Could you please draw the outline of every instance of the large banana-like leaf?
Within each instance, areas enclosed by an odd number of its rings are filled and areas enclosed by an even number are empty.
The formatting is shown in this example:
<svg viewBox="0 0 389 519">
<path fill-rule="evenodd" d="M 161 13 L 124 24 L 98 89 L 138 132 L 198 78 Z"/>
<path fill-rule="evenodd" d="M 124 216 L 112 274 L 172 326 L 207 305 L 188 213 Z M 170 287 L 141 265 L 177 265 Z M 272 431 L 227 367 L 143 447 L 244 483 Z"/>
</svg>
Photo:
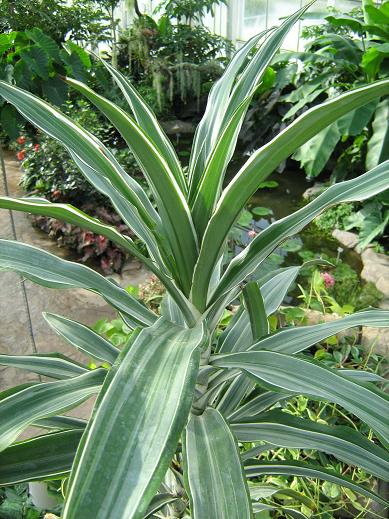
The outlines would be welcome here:
<svg viewBox="0 0 389 519">
<path fill-rule="evenodd" d="M 0 270 L 14 271 L 38 284 L 50 288 L 64 289 L 75 288 L 83 288 L 97 293 L 118 310 L 122 312 L 137 325 L 147 326 L 155 322 L 156 316 L 126 291 L 96 272 L 84 265 L 62 259 L 52 254 L 32 246 L 13 241 L 0 239 Z"/>
<path fill-rule="evenodd" d="M 106 115 L 128 144 L 148 181 L 151 188 L 162 219 L 164 229 L 176 262 L 182 287 L 186 293 L 189 293 L 191 280 L 194 266 L 197 256 L 196 234 L 194 229 L 190 212 L 185 197 L 180 188 L 164 157 L 154 143 L 142 129 L 127 113 L 110 101 L 96 93 L 86 85 L 75 80 L 67 79 L 68 83 L 84 95 L 101 111 Z"/>
<path fill-rule="evenodd" d="M 365 487 L 354 482 L 350 477 L 342 475 L 332 470 L 320 466 L 299 461 L 267 461 L 261 462 L 249 460 L 245 469 L 248 478 L 273 475 L 289 475 L 320 479 L 325 480 L 352 490 L 385 506 L 389 506 L 389 502 L 382 498 L 372 491 Z"/>
<path fill-rule="evenodd" d="M 86 326 L 76 321 L 71 320 L 61 316 L 49 313 L 44 313 L 43 316 L 53 330 L 76 348 L 93 357 L 113 364 L 119 354 L 119 350 L 108 341 Z"/>
<path fill-rule="evenodd" d="M 75 460 L 64 512 L 64 519 L 73 519 L 81 517 L 99 519 L 110 517 L 117 519 L 143 518 L 150 501 L 158 489 L 176 448 L 180 435 L 188 416 L 193 397 L 200 357 L 200 348 L 204 340 L 203 328 L 185 329 L 161 318 L 154 326 L 143 330 L 119 357 L 100 395 L 93 419 L 85 433 Z"/>
<path fill-rule="evenodd" d="M 17 483 L 60 478 L 69 473 L 75 456 L 76 451 L 82 435 L 83 430 L 69 430 L 48 434 L 20 442 L 12 445 L 0 453 L 0 485 L 12 485 Z"/>
<path fill-rule="evenodd" d="M 24 90 L 0 80 L 0 93 L 9 103 L 13 104 L 26 119 L 52 137 L 58 140 L 78 159 L 77 164 L 81 166 L 85 164 L 93 176 L 88 175 L 88 179 L 100 190 L 102 185 L 98 178 L 108 180 L 115 189 L 110 194 L 116 191 L 127 198 L 139 212 L 140 216 L 151 228 L 155 228 L 159 221 L 159 217 L 148 198 L 146 193 L 137 182 L 125 173 L 113 155 L 98 139 L 75 123 L 61 112 L 39 98 Z"/>
<path fill-rule="evenodd" d="M 173 146 L 158 122 L 156 116 L 128 79 L 106 61 L 101 59 L 101 61 L 110 73 L 122 92 L 131 109 L 138 124 L 149 136 L 164 157 L 180 188 L 184 195 L 187 191 L 186 179 L 183 173 L 181 165 Z"/>
<path fill-rule="evenodd" d="M 285 159 L 306 141 L 341 116 L 354 109 L 365 104 L 374 99 L 389 93 L 389 80 L 385 80 L 350 91 L 309 110 L 302 115 L 270 142 L 254 153 L 224 191 L 206 230 L 202 243 L 198 262 L 195 269 L 192 296 L 195 305 L 201 310 L 205 310 L 209 281 L 212 274 L 213 267 L 221 254 L 229 231 L 246 203 L 255 192 L 260 182 L 264 179 Z M 382 178 L 382 190 L 387 186 Z"/>
<path fill-rule="evenodd" d="M 184 473 L 190 497 L 192 514 L 194 519 L 204 519 L 208 517 L 214 519 L 248 519 L 253 518 L 248 490 L 242 468 L 236 441 L 222 415 L 216 409 L 208 408 L 200 416 L 192 415 L 186 428 L 184 446 Z"/>
<path fill-rule="evenodd" d="M 366 162 L 366 167 L 370 169 L 389 159 L 389 127 L 388 123 L 389 115 L 389 98 L 387 97 L 381 101 L 377 108 L 372 127 L 373 129 L 373 133 L 368 143 Z"/>
<path fill-rule="evenodd" d="M 367 423 L 387 442 L 389 441 L 389 400 L 387 396 L 372 386 L 362 386 L 340 375 L 337 371 L 315 363 L 309 359 L 267 351 L 234 353 L 215 357 L 212 363 L 223 368 L 241 369 L 253 376 L 257 381 L 276 391 L 306 395 L 315 399 L 321 399 L 337 403 Z"/>
<path fill-rule="evenodd" d="M 106 370 L 98 369 L 76 377 L 64 380 L 33 385 L 9 396 L 0 402 L 0 452 L 8 447 L 26 427 L 45 417 L 73 408 L 100 390 L 106 374 Z"/>
<path fill-rule="evenodd" d="M 387 161 L 357 178 L 333 185 L 311 202 L 299 210 L 284 218 L 273 223 L 253 240 L 248 247 L 231 261 L 213 296 L 212 302 L 222 294 L 232 288 L 244 279 L 249 274 L 278 246 L 288 237 L 294 235 L 300 231 L 317 216 L 326 209 L 338 203 L 357 201 L 363 200 L 383 191 L 389 187 L 389 161 Z"/>
<path fill-rule="evenodd" d="M 231 429 L 239 441 L 246 442 L 266 441 L 279 446 L 288 448 L 321 450 L 335 456 L 346 463 L 361 467 L 371 474 L 384 480 L 389 480 L 389 456 L 387 452 L 370 441 L 364 436 L 350 427 L 336 426 L 329 426 L 293 416 L 284 412 L 276 410 L 264 414 L 251 422 L 231 424 Z"/>
<path fill-rule="evenodd" d="M 290 354 L 298 353 L 321 341 L 346 329 L 356 326 L 389 327 L 389 311 L 377 310 L 370 310 L 359 312 L 331 322 L 316 325 L 286 328 L 260 340 L 248 348 L 250 350 L 267 350 Z"/>
<path fill-rule="evenodd" d="M 88 372 L 88 369 L 76 363 L 71 359 L 58 353 L 53 354 L 17 355 L 0 355 L 0 365 L 16 367 L 16 368 L 23 369 L 45 376 L 56 379 L 65 379 L 81 375 Z"/>
</svg>

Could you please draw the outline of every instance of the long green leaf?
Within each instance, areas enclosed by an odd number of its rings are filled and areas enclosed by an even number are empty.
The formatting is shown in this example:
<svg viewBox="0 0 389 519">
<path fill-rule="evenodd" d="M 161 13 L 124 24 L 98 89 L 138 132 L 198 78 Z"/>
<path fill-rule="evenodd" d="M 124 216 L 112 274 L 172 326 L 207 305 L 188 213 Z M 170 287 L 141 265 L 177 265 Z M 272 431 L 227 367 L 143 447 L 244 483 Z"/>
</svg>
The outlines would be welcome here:
<svg viewBox="0 0 389 519">
<path fill-rule="evenodd" d="M 385 98 L 378 105 L 372 125 L 373 133 L 368 143 L 368 146 L 366 160 L 366 166 L 368 170 L 389 159 L 389 127 L 388 123 L 389 115 L 389 98 Z"/>
<path fill-rule="evenodd" d="M 242 470 L 241 462 L 236 442 L 228 425 L 218 411 L 208 407 L 201 416 L 192 415 L 186 428 L 184 447 L 184 474 L 187 484 L 191 502 L 191 509 L 194 519 L 202 519 L 209 517 L 216 519 L 244 519 L 253 517 L 251 507 L 248 490 Z"/>
<path fill-rule="evenodd" d="M 69 204 L 52 203 L 44 199 L 31 197 L 29 198 L 18 198 L 0 197 L 0 208 L 20 211 L 55 218 L 80 227 L 104 236 L 143 261 L 148 259 L 144 257 L 133 243 L 131 239 L 119 233 L 114 227 L 104 224 Z"/>
<path fill-rule="evenodd" d="M 323 340 L 342 331 L 355 326 L 389 327 L 389 311 L 379 310 L 368 310 L 353 314 L 331 322 L 316 325 L 286 328 L 260 340 L 250 347 L 249 350 L 267 350 L 290 354 L 298 353 Z"/>
<path fill-rule="evenodd" d="M 150 501 L 157 491 L 177 446 L 179 437 L 187 419 L 192 401 L 199 363 L 199 348 L 204 340 L 202 328 L 184 329 L 162 319 L 152 327 L 142 330 L 131 345 L 122 353 L 113 369 L 113 373 L 104 386 L 92 421 L 86 431 L 77 454 L 70 482 L 70 488 L 65 505 L 64 519 L 91 517 L 98 519 L 109 517 L 120 519 L 143 518 Z"/>
<path fill-rule="evenodd" d="M 73 408 L 100 390 L 106 374 L 106 370 L 98 369 L 70 379 L 34 385 L 7 397 L 0 402 L 0 451 L 6 449 L 18 436 L 25 428 L 40 419 Z"/>
<path fill-rule="evenodd" d="M 152 206 L 145 192 L 137 182 L 125 173 L 111 152 L 98 140 L 91 134 L 83 129 L 62 113 L 37 97 L 26 91 L 0 80 L 0 93 L 9 103 L 13 104 L 26 119 L 52 137 L 60 141 L 73 155 L 79 159 L 78 164 L 83 163 L 95 174 L 95 178 L 89 177 L 97 188 L 101 188 L 101 183 L 98 182 L 99 178 L 108 180 L 119 194 L 125 196 L 134 206 L 138 210 L 141 217 L 151 228 L 155 228 L 159 220 L 158 215 Z"/>
<path fill-rule="evenodd" d="M 389 506 L 389 502 L 379 496 L 367 488 L 354 482 L 350 477 L 342 475 L 332 470 L 316 465 L 298 461 L 268 461 L 264 462 L 256 462 L 255 464 L 251 462 L 245 468 L 246 474 L 248 478 L 273 475 L 289 475 L 312 478 L 317 478 L 322 480 L 329 481 L 340 486 L 350 489 L 385 506 Z"/>
<path fill-rule="evenodd" d="M 45 287 L 61 289 L 82 288 L 98 293 L 108 302 L 118 310 L 124 313 L 135 323 L 143 326 L 152 324 L 156 320 L 156 316 L 126 291 L 86 266 L 65 260 L 32 246 L 8 240 L 0 240 L 0 270 L 14 271 L 33 281 Z"/>
<path fill-rule="evenodd" d="M 84 430 L 88 422 L 85 420 L 68 416 L 56 416 L 52 416 L 45 418 L 40 419 L 34 423 L 34 427 L 35 426 L 58 431 L 79 429 Z"/>
<path fill-rule="evenodd" d="M 49 313 L 44 313 L 43 316 L 53 330 L 76 348 L 93 357 L 113 364 L 119 354 L 119 350 L 108 341 L 86 326 L 76 321 L 57 315 Z"/>
<path fill-rule="evenodd" d="M 0 485 L 13 485 L 17 483 L 60 478 L 69 473 L 72 465 L 79 442 L 82 434 L 82 430 L 70 430 L 45 435 L 23 441 L 12 445 L 4 451 L 0 453 Z"/>
<path fill-rule="evenodd" d="M 364 469 L 369 473 L 384 480 L 389 480 L 389 456 L 387 452 L 370 441 L 364 436 L 350 427 L 337 426 L 335 427 L 317 423 L 312 421 L 292 416 L 281 411 L 275 410 L 263 415 L 252 422 L 232 424 L 231 428 L 239 441 L 246 442 L 266 441 L 279 446 L 288 448 L 320 450 L 333 455 L 344 462 Z"/>
<path fill-rule="evenodd" d="M 173 146 L 160 125 L 154 113 L 137 91 L 128 79 L 106 61 L 101 59 L 101 61 L 110 73 L 121 90 L 131 109 L 139 126 L 146 132 L 163 155 L 184 195 L 187 191 L 186 179 L 183 173 L 181 165 Z"/>
<path fill-rule="evenodd" d="M 273 406 L 273 405 L 291 397 L 291 395 L 270 391 L 266 391 L 256 396 L 241 406 L 231 412 L 227 416 L 228 421 L 230 424 L 254 421 L 262 416 L 264 412 Z"/>
<path fill-rule="evenodd" d="M 268 335 L 270 330 L 266 312 L 265 302 L 257 282 L 253 281 L 249 281 L 245 286 L 243 290 L 244 303 L 248 314 L 254 340 L 258 340 L 262 337 Z"/>
<path fill-rule="evenodd" d="M 66 356 L 57 353 L 55 354 L 17 355 L 0 355 L 0 365 L 6 366 L 10 366 L 31 371 L 32 372 L 52 378 L 59 379 L 66 379 L 81 375 L 88 372 L 89 370 L 76 363 Z"/>
<path fill-rule="evenodd" d="M 209 156 L 219 136 L 221 126 L 228 104 L 228 102 L 235 79 L 245 62 L 250 52 L 267 32 L 266 30 L 247 41 L 238 52 L 236 52 L 223 75 L 213 86 L 209 95 L 206 109 L 204 115 L 197 128 L 196 131 L 191 154 L 189 167 L 190 191 L 190 199 L 192 199 L 205 168 Z"/>
<path fill-rule="evenodd" d="M 214 264 L 220 256 L 228 234 L 232 226 L 246 203 L 255 192 L 260 182 L 264 180 L 276 167 L 299 147 L 321 130 L 348 112 L 363 105 L 376 98 L 389 93 L 389 80 L 384 80 L 350 91 L 309 110 L 302 115 L 270 142 L 253 154 L 224 191 L 206 230 L 201 247 L 199 259 L 195 269 L 192 295 L 193 301 L 199 310 L 203 311 L 206 306 L 207 291 Z"/>
<path fill-rule="evenodd" d="M 362 386 L 344 377 L 334 370 L 307 359 L 268 351 L 234 353 L 214 358 L 213 364 L 224 368 L 241 369 L 245 371 L 272 390 L 289 393 L 306 395 L 315 399 L 324 400 L 337 403 L 364 421 L 378 433 L 387 443 L 389 439 L 389 405 L 388 398 L 383 392 L 379 392 L 372 386 Z"/>
<path fill-rule="evenodd" d="M 149 137 L 129 115 L 110 101 L 96 93 L 86 85 L 75 80 L 67 79 L 68 83 L 88 98 L 98 109 L 104 113 L 119 131 L 131 149 L 150 185 L 163 222 L 163 227 L 175 258 L 182 287 L 185 293 L 189 293 L 190 285 L 194 266 L 197 256 L 196 234 L 194 229 L 190 212 L 185 197 L 180 188 L 164 157 Z"/>
<path fill-rule="evenodd" d="M 357 178 L 339 183 L 332 186 L 304 207 L 288 216 L 275 222 L 257 236 L 244 251 L 234 258 L 230 263 L 220 282 L 218 287 L 213 296 L 212 301 L 216 300 L 222 294 L 237 285 L 249 274 L 278 246 L 288 237 L 293 235 L 301 230 L 317 216 L 332 205 L 339 203 L 363 200 L 383 191 L 389 187 L 389 160 Z"/>
</svg>

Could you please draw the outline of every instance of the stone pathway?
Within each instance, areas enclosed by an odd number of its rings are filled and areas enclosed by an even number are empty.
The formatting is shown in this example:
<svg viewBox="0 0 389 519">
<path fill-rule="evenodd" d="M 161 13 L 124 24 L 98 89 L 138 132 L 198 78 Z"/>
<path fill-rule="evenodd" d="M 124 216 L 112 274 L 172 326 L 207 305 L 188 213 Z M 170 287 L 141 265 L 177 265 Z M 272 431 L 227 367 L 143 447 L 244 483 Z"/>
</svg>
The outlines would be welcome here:
<svg viewBox="0 0 389 519">
<path fill-rule="evenodd" d="M 66 343 L 49 328 L 42 316 L 42 311 L 48 311 L 72 318 L 91 326 L 99 319 L 115 317 L 111 307 L 99 296 L 81 289 L 67 290 L 59 290 L 47 289 L 23 280 L 15 273 L 0 272 L 0 353 L 21 355 L 35 353 L 60 352 L 79 361 L 87 360 L 83 355 Z M 27 214 L 13 211 L 11 216 L 10 212 L 0 209 L 0 238 L 15 239 L 22 242 L 37 246 L 59 256 L 66 257 L 66 250 L 60 248 L 42 232 L 32 227 Z M 21 196 L 19 185 L 21 171 L 13 153 L 4 152 L 9 196 Z M 0 390 L 32 380 L 37 380 L 37 377 L 25 371 L 0 366 Z M 146 279 L 147 273 L 138 262 L 130 262 L 122 276 L 117 276 L 117 280 L 122 286 L 137 285 Z M 0 197 L 8 193 L 0 170 Z"/>
</svg>

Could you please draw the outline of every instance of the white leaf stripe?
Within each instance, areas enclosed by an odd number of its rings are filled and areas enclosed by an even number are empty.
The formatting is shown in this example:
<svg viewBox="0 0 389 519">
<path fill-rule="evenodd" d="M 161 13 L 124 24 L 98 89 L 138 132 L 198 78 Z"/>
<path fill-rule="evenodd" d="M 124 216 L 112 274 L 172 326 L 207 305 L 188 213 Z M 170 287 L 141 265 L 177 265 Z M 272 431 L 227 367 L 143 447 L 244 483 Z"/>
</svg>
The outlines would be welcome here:
<svg viewBox="0 0 389 519">
<path fill-rule="evenodd" d="M 389 187 L 389 161 L 387 161 L 372 170 L 354 179 L 334 184 L 311 202 L 299 210 L 284 218 L 275 222 L 262 232 L 250 243 L 246 249 L 231 261 L 222 278 L 219 285 L 212 298 L 211 302 L 243 280 L 280 244 L 288 237 L 297 233 L 326 209 L 338 203 L 364 200 L 384 190 Z"/>
<path fill-rule="evenodd" d="M 87 429 L 76 458 L 70 482 L 70 488 L 64 511 L 64 519 L 87 517 L 98 519 L 109 517 L 132 519 L 142 518 L 159 486 L 176 448 L 180 434 L 188 416 L 193 397 L 199 362 L 199 347 L 203 340 L 202 328 L 184 329 L 162 319 L 152 327 L 142 330 L 126 352 L 121 355 L 114 367 L 115 372 L 103 389 L 99 404 L 91 424 Z M 121 449 L 115 448 L 119 441 Z M 102 472 L 101 467 L 107 468 Z"/>
<path fill-rule="evenodd" d="M 8 447 L 27 426 L 42 418 L 68 410 L 76 406 L 94 394 L 98 392 L 105 378 L 106 370 L 98 369 L 70 379 L 34 385 L 7 397 L 0 402 L 0 452 Z"/>
<path fill-rule="evenodd" d="M 130 81 L 114 68 L 106 61 L 101 59 L 101 61 L 110 73 L 122 92 L 131 108 L 139 126 L 148 134 L 160 151 L 165 157 L 174 176 L 182 192 L 186 194 L 187 190 L 186 179 L 183 173 L 181 165 L 173 146 L 160 125 L 155 115 L 151 109 L 138 93 Z"/>
<path fill-rule="evenodd" d="M 97 359 L 113 364 L 119 354 L 119 350 L 108 341 L 86 326 L 76 321 L 57 315 L 49 313 L 43 313 L 43 316 L 54 331 L 78 349 Z"/>
<path fill-rule="evenodd" d="M 348 464 L 361 467 L 371 474 L 384 480 L 389 480 L 389 456 L 387 452 L 350 427 L 336 426 L 329 426 L 292 416 L 277 410 L 266 413 L 252 421 L 241 423 L 232 424 L 231 428 L 239 441 L 244 442 L 266 441 L 282 447 L 297 449 L 307 449 L 320 450 L 333 455 Z"/>
<path fill-rule="evenodd" d="M 269 336 L 264 338 L 250 346 L 249 351 L 267 350 L 290 354 L 298 353 L 323 340 L 342 331 L 356 326 L 389 327 L 389 311 L 377 310 L 373 310 L 362 311 L 328 323 L 309 326 L 293 327 L 281 330 Z"/>
<path fill-rule="evenodd" d="M 100 175 L 109 180 L 118 192 L 123 194 L 139 211 L 142 217 L 150 226 L 154 227 L 159 218 L 148 198 L 146 193 L 136 181 L 127 175 L 114 156 L 101 142 L 62 113 L 37 97 L 24 90 L 0 80 L 0 94 L 9 102 L 14 105 L 17 109 L 26 119 L 52 137 L 60 141 L 66 148 L 70 150 Z"/>
<path fill-rule="evenodd" d="M 17 356 L 0 354 L 0 365 L 6 366 L 10 366 L 31 371 L 36 373 L 42 375 L 57 379 L 64 379 L 74 377 L 88 372 L 89 370 L 74 362 L 70 359 L 60 354 L 44 355 L 24 355 Z"/>
<path fill-rule="evenodd" d="M 83 288 L 98 293 L 113 306 L 118 310 L 124 313 L 136 323 L 142 325 L 149 325 L 156 321 L 156 316 L 126 291 L 86 266 L 62 259 L 52 254 L 32 246 L 13 241 L 0 239 L 0 270 L 14 271 L 41 285 L 51 288 L 69 289 L 74 288 Z"/>
<path fill-rule="evenodd" d="M 334 370 L 318 364 L 304 358 L 292 356 L 274 352 L 265 351 L 234 353 L 216 357 L 211 364 L 226 368 L 238 368 L 246 371 L 261 383 L 269 386 L 271 390 L 306 395 L 312 398 L 327 400 L 338 404 L 357 416 L 383 437 L 385 441 L 389 441 L 389 402 L 385 394 L 376 390 L 373 386 L 365 387 L 343 377 Z"/>
<path fill-rule="evenodd" d="M 249 460 L 245 468 L 246 475 L 250 478 L 254 477 L 274 475 L 291 475 L 312 478 L 317 478 L 322 480 L 329 481 L 343 487 L 349 488 L 354 491 L 385 506 L 389 506 L 389 502 L 379 496 L 365 487 L 356 483 L 350 478 L 333 471 L 317 465 L 300 462 L 289 461 L 259 462 L 254 463 Z"/>
<path fill-rule="evenodd" d="M 13 485 L 17 483 L 27 482 L 43 480 L 55 478 L 60 478 L 69 473 L 82 434 L 82 430 L 70 430 L 44 435 L 13 444 L 4 451 L 0 453 L 0 485 Z"/>
<path fill-rule="evenodd" d="M 201 416 L 192 415 L 186 428 L 184 451 L 184 474 L 188 486 L 191 503 L 191 509 L 194 519 L 203 519 L 208 516 L 214 519 L 252 519 L 252 512 L 246 483 L 242 471 L 241 462 L 235 438 L 233 436 L 230 429 L 220 413 L 215 409 L 207 408 Z"/>
<path fill-rule="evenodd" d="M 148 136 L 128 114 L 108 100 L 96 93 L 85 85 L 75 80 L 67 79 L 68 83 L 88 98 L 116 127 L 131 149 L 151 188 L 164 224 L 164 230 L 175 257 L 184 288 L 189 291 L 189 284 L 196 258 L 197 246 L 197 239 L 188 205 L 185 197 L 181 190 L 164 157 Z M 185 250 L 185 257 L 182 256 Z"/>
</svg>

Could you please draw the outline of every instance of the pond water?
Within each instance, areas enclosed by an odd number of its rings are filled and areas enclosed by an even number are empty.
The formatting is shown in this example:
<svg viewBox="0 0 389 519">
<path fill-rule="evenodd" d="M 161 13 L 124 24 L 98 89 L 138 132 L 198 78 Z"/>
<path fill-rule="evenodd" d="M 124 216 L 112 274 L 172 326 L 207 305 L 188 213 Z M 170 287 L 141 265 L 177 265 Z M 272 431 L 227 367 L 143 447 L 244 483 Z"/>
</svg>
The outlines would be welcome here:
<svg viewBox="0 0 389 519">
<path fill-rule="evenodd" d="M 248 208 L 251 211 L 258 207 L 271 209 L 271 214 L 261 216 L 254 214 L 247 228 L 259 232 L 275 221 L 285 217 L 297 210 L 303 205 L 302 195 L 309 186 L 304 174 L 301 170 L 290 169 L 280 173 L 275 172 L 267 179 L 266 183 L 270 181 L 270 185 L 277 182 L 277 187 L 269 188 L 265 187 L 258 190 L 249 203 Z M 318 257 L 325 255 L 335 258 L 339 257 L 360 274 L 362 267 L 361 257 L 353 250 L 340 246 L 339 242 L 329 236 L 327 237 L 317 233 L 311 225 L 307 230 L 301 233 L 291 242 L 289 247 L 280 249 L 276 252 L 284 257 L 284 265 L 300 264 L 302 259 L 297 256 L 297 249 L 307 249 L 315 252 Z M 252 240 L 245 231 L 242 236 L 242 245 L 246 245 Z M 234 165 L 237 166 L 237 160 Z"/>
</svg>

